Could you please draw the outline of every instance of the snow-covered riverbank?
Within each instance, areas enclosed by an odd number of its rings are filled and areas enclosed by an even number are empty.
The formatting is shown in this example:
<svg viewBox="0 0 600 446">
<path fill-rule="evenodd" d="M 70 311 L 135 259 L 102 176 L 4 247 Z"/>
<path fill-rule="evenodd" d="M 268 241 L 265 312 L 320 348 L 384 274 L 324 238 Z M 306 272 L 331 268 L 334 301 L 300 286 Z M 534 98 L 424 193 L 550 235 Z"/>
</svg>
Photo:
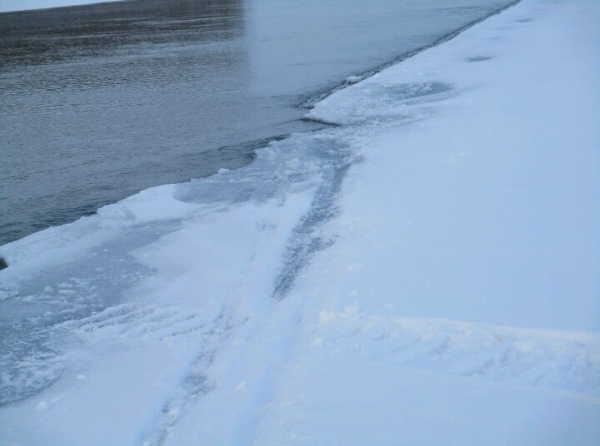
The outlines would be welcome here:
<svg viewBox="0 0 600 446">
<path fill-rule="evenodd" d="M 600 5 L 594 1 L 526 0 L 454 38 L 319 102 L 309 117 L 341 126 L 272 143 L 249 167 L 184 184 L 152 188 L 70 225 L 50 229 L 2 247 L 11 267 L 0 273 L 5 345 L 12 347 L 3 357 L 0 444 L 40 445 L 366 445 L 472 445 L 557 444 L 597 445 L 600 440 L 600 177 L 600 47 Z"/>
</svg>

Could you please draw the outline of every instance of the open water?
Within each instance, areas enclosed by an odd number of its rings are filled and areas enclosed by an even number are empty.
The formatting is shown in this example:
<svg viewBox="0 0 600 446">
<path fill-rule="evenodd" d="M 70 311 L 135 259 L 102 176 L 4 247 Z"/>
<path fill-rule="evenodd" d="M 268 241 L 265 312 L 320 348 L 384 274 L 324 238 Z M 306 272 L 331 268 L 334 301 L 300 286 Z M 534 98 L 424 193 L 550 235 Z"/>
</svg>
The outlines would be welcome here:
<svg viewBox="0 0 600 446">
<path fill-rule="evenodd" d="M 301 120 L 311 103 L 339 86 L 350 76 L 367 73 L 437 41 L 513 2 L 509 0 L 135 0 L 112 3 L 0 14 L 0 246 L 47 227 L 67 223 L 148 187 L 208 176 L 223 168 L 237 168 L 252 162 L 254 150 L 290 133 L 318 129 L 319 124 Z"/>
</svg>

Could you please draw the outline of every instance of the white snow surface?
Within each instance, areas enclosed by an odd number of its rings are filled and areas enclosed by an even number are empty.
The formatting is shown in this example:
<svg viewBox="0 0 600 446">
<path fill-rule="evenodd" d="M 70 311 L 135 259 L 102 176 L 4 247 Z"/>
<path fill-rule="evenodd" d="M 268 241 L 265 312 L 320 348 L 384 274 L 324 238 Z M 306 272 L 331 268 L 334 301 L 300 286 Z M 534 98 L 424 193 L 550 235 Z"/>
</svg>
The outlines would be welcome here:
<svg viewBox="0 0 600 446">
<path fill-rule="evenodd" d="M 123 1 L 121 0 L 0 0 L 0 12 L 8 12 L 26 10 L 45 9 L 49 8 L 71 6 L 98 3 L 105 3 L 117 1 Z"/>
<path fill-rule="evenodd" d="M 527 0 L 469 29 L 452 40 L 351 85 L 317 104 L 308 116 L 341 126 L 269 144 L 250 166 L 192 182 L 149 189 L 69 225 L 48 229 L 0 248 L 11 266 L 0 273 L 0 321 L 15 320 L 4 342 L 15 347 L 3 353 L 0 374 L 0 445 L 120 446 L 253 445 L 600 445 L 600 52 L 600 3 L 593 0 Z"/>
</svg>

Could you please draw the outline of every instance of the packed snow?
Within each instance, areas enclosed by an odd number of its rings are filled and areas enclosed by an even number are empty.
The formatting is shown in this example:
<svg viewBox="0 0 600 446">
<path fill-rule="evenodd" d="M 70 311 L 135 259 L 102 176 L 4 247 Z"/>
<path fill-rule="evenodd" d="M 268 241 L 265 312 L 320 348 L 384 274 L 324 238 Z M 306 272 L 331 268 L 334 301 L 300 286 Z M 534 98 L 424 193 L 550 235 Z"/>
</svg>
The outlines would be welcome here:
<svg viewBox="0 0 600 446">
<path fill-rule="evenodd" d="M 0 328 L 4 334 L 0 378 L 0 445 L 265 445 L 600 445 L 600 152 L 600 4 L 593 0 L 525 0 L 450 40 L 368 78 L 350 77 L 346 87 L 316 105 L 307 118 L 338 124 L 322 131 L 294 135 L 260 150 L 252 165 L 188 183 L 152 188 L 69 225 L 48 229 L 0 248 L 11 266 L 0 272 Z"/>
</svg>

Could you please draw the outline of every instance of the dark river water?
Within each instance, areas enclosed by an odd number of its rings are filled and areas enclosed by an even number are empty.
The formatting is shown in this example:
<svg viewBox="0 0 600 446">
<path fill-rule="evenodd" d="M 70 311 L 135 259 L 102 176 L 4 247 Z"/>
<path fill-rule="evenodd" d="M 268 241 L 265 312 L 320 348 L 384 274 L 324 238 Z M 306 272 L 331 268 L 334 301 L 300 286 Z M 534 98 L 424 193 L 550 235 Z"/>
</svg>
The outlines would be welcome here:
<svg viewBox="0 0 600 446">
<path fill-rule="evenodd" d="M 210 175 L 220 168 L 238 168 L 252 161 L 254 150 L 268 141 L 294 132 L 314 130 L 319 125 L 301 120 L 311 102 L 342 84 L 348 76 L 369 72 L 445 36 L 508 5 L 513 0 L 136 0 L 92 5 L 0 14 L 0 246 L 49 226 L 66 223 L 151 186 L 179 182 Z"/>
</svg>

